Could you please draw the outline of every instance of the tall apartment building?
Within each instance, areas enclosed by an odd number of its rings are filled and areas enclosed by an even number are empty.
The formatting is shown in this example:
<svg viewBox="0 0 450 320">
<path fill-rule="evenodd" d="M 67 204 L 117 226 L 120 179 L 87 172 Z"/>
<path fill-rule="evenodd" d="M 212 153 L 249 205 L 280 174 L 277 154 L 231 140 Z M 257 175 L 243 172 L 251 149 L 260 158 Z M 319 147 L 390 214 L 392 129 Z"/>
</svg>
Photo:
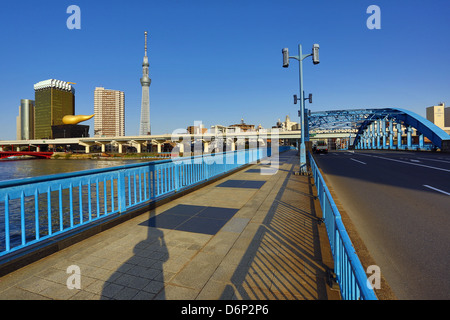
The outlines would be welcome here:
<svg viewBox="0 0 450 320">
<path fill-rule="evenodd" d="M 35 95 L 34 122 L 35 120 L 34 133 L 34 139 L 53 139 L 52 126 L 63 124 L 62 118 L 67 115 L 74 115 L 75 111 L 75 89 L 70 83 L 60 80 L 50 79 L 48 80 L 42 81 L 34 85 Z"/>
<path fill-rule="evenodd" d="M 125 97 L 124 92 L 116 90 L 111 90 L 100 87 L 96 87 L 94 93 L 94 111 L 95 115 L 94 126 L 94 136 L 101 136 L 109 137 L 113 136 L 125 136 Z"/>
<path fill-rule="evenodd" d="M 34 107 L 35 103 L 34 100 L 25 99 L 21 99 L 21 103 L 19 107 L 19 115 L 17 118 L 17 140 L 29 140 L 34 139 Z"/>
</svg>

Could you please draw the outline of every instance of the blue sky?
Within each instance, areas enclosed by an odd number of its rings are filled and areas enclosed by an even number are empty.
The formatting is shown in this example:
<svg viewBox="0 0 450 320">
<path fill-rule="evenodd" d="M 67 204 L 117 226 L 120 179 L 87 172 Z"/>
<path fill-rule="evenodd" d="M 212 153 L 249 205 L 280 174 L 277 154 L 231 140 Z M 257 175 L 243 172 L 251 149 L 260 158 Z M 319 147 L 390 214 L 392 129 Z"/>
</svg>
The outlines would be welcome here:
<svg viewBox="0 0 450 320">
<path fill-rule="evenodd" d="M 47 0 L 2 2 L 0 14 L 0 106 L 2 114 L 0 121 L 0 140 L 16 139 L 16 120 L 20 99 L 34 99 L 34 83 L 52 78 L 76 83 L 76 114 L 93 114 L 95 86 L 125 91 L 126 135 L 138 135 L 140 115 L 142 62 L 145 30 L 149 30 L 150 92 L 152 134 L 169 133 L 201 121 L 208 127 L 216 124 L 229 125 L 241 121 L 269 128 L 287 115 L 296 121 L 298 105 L 293 104 L 292 95 L 299 92 L 297 61 L 292 60 L 289 69 L 282 68 L 281 48 L 288 47 L 291 55 L 296 55 L 298 44 L 302 44 L 304 53 L 309 53 L 314 43 L 320 44 L 320 65 L 314 65 L 309 57 L 303 63 L 305 93 L 313 92 L 313 104 L 306 106 L 312 110 L 396 107 L 407 109 L 424 116 L 426 107 L 442 102 L 450 103 L 450 2 L 446 0 L 421 1 L 349 0 L 284 1 L 268 0 L 180 0 L 116 1 Z M 81 30 L 69 30 L 66 25 L 67 7 L 73 4 L 81 8 Z M 381 10 L 381 30 L 369 30 L 366 25 L 368 5 L 377 4 Z M 93 134 L 94 119 L 84 122 L 90 126 Z"/>
</svg>

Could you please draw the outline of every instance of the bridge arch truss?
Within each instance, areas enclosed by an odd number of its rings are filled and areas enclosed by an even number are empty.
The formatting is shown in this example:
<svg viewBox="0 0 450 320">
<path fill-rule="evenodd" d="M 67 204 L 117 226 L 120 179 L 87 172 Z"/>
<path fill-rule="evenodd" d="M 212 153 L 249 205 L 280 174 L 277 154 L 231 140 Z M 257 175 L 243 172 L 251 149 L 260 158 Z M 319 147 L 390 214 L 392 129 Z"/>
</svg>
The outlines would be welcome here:
<svg viewBox="0 0 450 320">
<path fill-rule="evenodd" d="M 413 112 L 404 109 L 394 108 L 383 108 L 381 109 L 365 109 L 339 110 L 315 112 L 310 113 L 308 119 L 309 133 L 338 132 L 353 134 L 355 137 L 352 144 L 354 149 L 406 149 L 410 150 L 414 149 L 437 148 L 447 151 L 450 151 L 450 135 L 430 121 Z M 432 144 L 425 145 L 425 136 Z M 406 144 L 401 140 L 406 136 Z M 413 144 L 413 136 L 417 137 L 415 142 Z"/>
</svg>

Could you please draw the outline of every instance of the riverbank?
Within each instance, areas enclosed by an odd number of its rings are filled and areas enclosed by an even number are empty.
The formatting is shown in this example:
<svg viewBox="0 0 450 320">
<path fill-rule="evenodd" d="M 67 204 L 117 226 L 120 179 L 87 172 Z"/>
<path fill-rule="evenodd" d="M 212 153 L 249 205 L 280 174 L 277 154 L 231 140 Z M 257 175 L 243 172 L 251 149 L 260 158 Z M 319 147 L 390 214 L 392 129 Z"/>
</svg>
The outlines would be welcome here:
<svg viewBox="0 0 450 320">
<path fill-rule="evenodd" d="M 51 159 L 58 160 L 86 160 L 90 159 L 95 160 L 134 160 L 145 159 L 151 161 L 159 160 L 170 159 L 170 154 L 146 153 L 130 153 L 126 154 L 114 153 L 93 153 L 87 154 L 79 153 L 81 154 L 75 153 L 56 152 L 52 155 Z"/>
</svg>

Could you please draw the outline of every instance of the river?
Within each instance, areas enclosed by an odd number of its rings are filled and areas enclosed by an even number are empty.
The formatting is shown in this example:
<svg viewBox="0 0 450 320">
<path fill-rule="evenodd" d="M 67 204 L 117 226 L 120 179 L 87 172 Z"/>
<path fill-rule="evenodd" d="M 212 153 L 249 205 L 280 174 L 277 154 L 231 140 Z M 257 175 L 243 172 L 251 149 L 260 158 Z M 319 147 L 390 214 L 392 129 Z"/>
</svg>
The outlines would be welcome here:
<svg viewBox="0 0 450 320">
<path fill-rule="evenodd" d="M 141 162 L 148 162 L 148 159 L 111 160 L 78 159 L 74 160 L 66 159 L 32 159 L 28 160 L 0 160 L 0 181 L 21 179 L 25 178 L 63 173 L 80 171 L 92 169 L 120 166 L 132 163 Z"/>
<path fill-rule="evenodd" d="M 14 180 L 40 176 L 102 168 L 113 167 L 140 162 L 149 162 L 149 159 L 109 160 L 77 159 L 75 160 L 65 159 L 32 159 L 28 160 L 0 160 L 0 181 Z M 64 211 L 63 224 L 66 228 L 70 223 L 68 213 L 70 210 L 70 203 L 73 203 L 75 212 L 79 212 L 78 203 L 79 196 L 75 196 L 73 201 L 69 201 L 69 193 L 67 189 L 64 189 L 61 194 L 62 200 L 61 199 L 62 208 L 59 207 L 57 190 L 52 192 L 53 202 L 51 208 L 51 214 L 52 228 L 53 232 L 58 231 L 61 225 L 60 216 L 60 210 Z M 9 231 L 11 247 L 20 246 L 22 233 L 21 228 L 21 204 L 20 199 L 8 200 L 9 213 Z M 35 239 L 35 200 L 34 196 L 29 196 L 24 198 L 25 223 L 24 227 L 27 241 Z M 40 235 L 45 236 L 48 232 L 48 211 L 47 194 L 41 194 L 38 198 L 39 215 Z M 0 253 L 5 250 L 5 201 L 0 200 Z M 98 208 L 94 205 L 92 217 L 96 215 L 97 210 L 104 212 L 106 203 L 102 201 Z M 95 193 L 95 188 L 90 195 L 83 190 L 83 203 L 87 203 L 90 196 Z M 88 213 L 86 207 L 83 211 L 84 220 L 89 218 Z M 79 223 L 79 216 L 75 216 L 75 223 Z M 119 200 L 115 197 L 115 204 Z M 111 191 L 108 187 L 107 194 Z M 103 187 L 99 190 L 103 192 Z"/>
</svg>

